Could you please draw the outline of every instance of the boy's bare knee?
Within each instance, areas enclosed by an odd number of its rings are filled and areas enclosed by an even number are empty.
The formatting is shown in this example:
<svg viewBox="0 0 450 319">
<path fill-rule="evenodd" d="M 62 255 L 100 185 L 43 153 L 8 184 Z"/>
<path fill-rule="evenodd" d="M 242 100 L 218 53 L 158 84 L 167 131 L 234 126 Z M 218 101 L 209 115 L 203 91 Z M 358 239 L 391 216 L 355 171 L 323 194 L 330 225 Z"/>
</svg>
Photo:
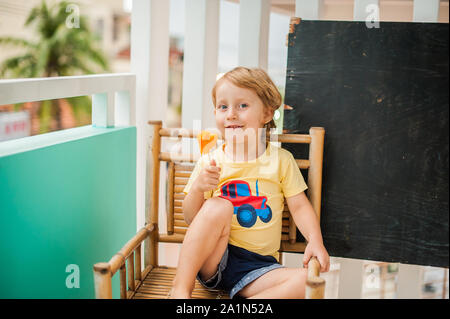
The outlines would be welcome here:
<svg viewBox="0 0 450 319">
<path fill-rule="evenodd" d="M 231 217 L 232 217 L 234 212 L 234 208 L 231 202 L 225 199 L 218 197 L 214 197 L 205 201 L 203 205 L 202 210 L 205 216 L 205 217 L 213 219 L 217 222 L 218 220 L 231 221 Z"/>
<path fill-rule="evenodd" d="M 219 223 L 217 222 L 224 221 L 226 225 L 226 223 L 231 223 L 231 218 L 234 212 L 234 208 L 231 202 L 225 199 L 218 197 L 214 197 L 206 200 L 203 204 L 201 208 L 193 220 L 189 220 L 185 218 L 186 224 L 190 225 L 197 216 L 201 216 L 202 221 L 210 221 L 214 223 Z"/>
<path fill-rule="evenodd" d="M 195 218 L 201 218 L 201 220 L 212 227 L 221 227 L 222 231 L 221 237 L 228 237 L 230 232 L 231 224 L 231 220 L 234 212 L 234 208 L 232 204 L 228 200 L 217 197 L 206 200 L 198 214 Z"/>
</svg>

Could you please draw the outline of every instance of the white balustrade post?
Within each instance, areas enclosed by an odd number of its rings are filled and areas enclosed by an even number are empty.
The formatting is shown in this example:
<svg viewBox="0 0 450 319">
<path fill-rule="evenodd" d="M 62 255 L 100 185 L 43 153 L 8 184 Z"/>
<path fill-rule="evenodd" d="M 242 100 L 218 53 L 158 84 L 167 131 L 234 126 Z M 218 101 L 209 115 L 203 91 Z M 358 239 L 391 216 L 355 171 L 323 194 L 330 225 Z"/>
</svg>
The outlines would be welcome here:
<svg viewBox="0 0 450 319">
<path fill-rule="evenodd" d="M 144 226 L 147 200 L 146 195 L 152 191 L 147 186 L 147 161 L 151 130 L 147 122 L 151 120 L 165 120 L 167 106 L 168 78 L 169 32 L 169 1 L 151 0 L 133 0 L 132 8 L 131 33 L 131 72 L 136 74 L 135 119 L 137 134 L 137 184 L 136 188 L 137 212 L 137 230 Z"/>
<path fill-rule="evenodd" d="M 439 14 L 440 0 L 414 0 L 413 7 L 413 22 L 438 22 Z"/>
<path fill-rule="evenodd" d="M 268 45 L 269 35 L 270 13 L 270 0 L 240 0 L 239 33 L 238 62 L 240 66 L 251 67 L 258 67 L 267 70 L 268 68 Z"/>
<path fill-rule="evenodd" d="M 363 262 L 362 260 L 343 258 L 339 258 L 340 268 L 339 274 L 339 278 L 338 299 L 360 299 L 362 294 L 362 290 L 364 271 Z"/>
<path fill-rule="evenodd" d="M 323 15 L 324 5 L 324 0 L 296 0 L 295 3 L 295 17 L 299 17 L 303 20 L 318 20 L 322 19 Z"/>
<path fill-rule="evenodd" d="M 115 101 L 114 96 L 114 92 L 108 92 L 104 93 L 97 93 L 92 95 L 92 127 L 114 127 L 114 121 L 115 115 L 114 117 L 115 107 L 114 103 Z"/>
<path fill-rule="evenodd" d="M 135 109 L 134 105 L 135 99 L 135 90 L 131 91 L 133 92 L 127 91 L 119 91 L 115 92 L 114 102 L 115 108 L 115 121 L 114 119 L 115 126 L 134 126 L 136 121 L 135 116 Z"/>
<path fill-rule="evenodd" d="M 201 124 L 202 128 L 210 128 L 215 127 L 215 124 L 211 92 L 216 80 L 218 64 L 218 49 L 220 6 L 220 0 L 186 0 L 185 12 L 186 16 L 186 24 L 184 44 L 184 60 L 183 83 L 182 108 L 182 127 L 192 129 L 195 121 L 201 120 Z"/>
<path fill-rule="evenodd" d="M 400 263 L 398 268 L 397 295 L 397 299 L 417 299 L 421 298 L 421 290 L 423 282 L 423 267 L 417 265 L 413 265 L 405 264 Z"/>
</svg>

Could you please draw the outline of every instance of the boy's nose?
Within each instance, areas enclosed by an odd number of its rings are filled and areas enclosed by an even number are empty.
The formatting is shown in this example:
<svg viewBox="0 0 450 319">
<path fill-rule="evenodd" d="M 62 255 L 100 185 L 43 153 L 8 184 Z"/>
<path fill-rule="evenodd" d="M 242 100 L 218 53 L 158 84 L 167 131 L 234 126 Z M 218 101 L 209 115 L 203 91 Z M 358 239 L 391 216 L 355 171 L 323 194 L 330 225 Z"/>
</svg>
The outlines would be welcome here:
<svg viewBox="0 0 450 319">
<path fill-rule="evenodd" d="M 227 112 L 227 119 L 232 119 L 236 118 L 236 113 L 235 108 L 231 107 L 230 107 Z"/>
</svg>

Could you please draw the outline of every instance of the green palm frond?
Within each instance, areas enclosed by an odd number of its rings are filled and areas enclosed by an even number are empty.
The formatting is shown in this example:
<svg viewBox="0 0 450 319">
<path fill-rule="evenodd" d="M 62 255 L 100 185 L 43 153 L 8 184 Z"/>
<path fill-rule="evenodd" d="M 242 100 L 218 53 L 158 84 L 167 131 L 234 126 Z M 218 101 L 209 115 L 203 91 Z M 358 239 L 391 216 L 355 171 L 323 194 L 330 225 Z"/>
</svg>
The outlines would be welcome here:
<svg viewBox="0 0 450 319">
<path fill-rule="evenodd" d="M 2 79 L 9 73 L 14 77 L 29 77 L 25 70 L 29 70 L 31 71 L 35 64 L 35 57 L 28 53 L 23 55 L 12 57 L 7 59 L 0 64 L 0 75 Z"/>
<path fill-rule="evenodd" d="M 49 61 L 51 52 L 49 51 L 51 50 L 49 42 L 41 42 L 39 46 L 39 50 L 37 58 L 37 68 L 43 70 L 48 70 L 49 68 Z M 50 76 L 52 75 L 48 73 L 50 72 L 46 72 L 45 76 Z"/>
<path fill-rule="evenodd" d="M 25 48 L 34 49 L 36 48 L 36 44 L 29 41 L 25 39 L 18 38 L 12 37 L 0 37 L 0 45 L 10 45 L 12 46 Z"/>
<path fill-rule="evenodd" d="M 40 8 L 38 7 L 34 7 L 30 12 L 30 13 L 27 18 L 25 22 L 25 26 L 29 26 L 35 20 L 36 20 L 40 13 Z"/>
<path fill-rule="evenodd" d="M 79 70 L 83 71 L 83 73 L 87 74 L 91 74 L 95 73 L 94 70 L 89 67 L 86 63 L 81 60 L 77 58 L 73 58 L 71 61 L 71 64 L 68 69 L 69 73 L 76 72 L 74 71 Z"/>
</svg>

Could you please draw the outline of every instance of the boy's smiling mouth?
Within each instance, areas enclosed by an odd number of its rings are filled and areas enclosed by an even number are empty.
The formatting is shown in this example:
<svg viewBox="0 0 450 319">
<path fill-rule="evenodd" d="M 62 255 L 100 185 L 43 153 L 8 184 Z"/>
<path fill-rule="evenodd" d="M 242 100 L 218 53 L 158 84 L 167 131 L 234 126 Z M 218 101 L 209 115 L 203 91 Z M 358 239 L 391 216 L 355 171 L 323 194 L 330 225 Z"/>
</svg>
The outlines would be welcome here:
<svg viewBox="0 0 450 319">
<path fill-rule="evenodd" d="M 228 125 L 230 126 L 225 126 L 225 128 L 229 128 L 234 129 L 239 128 L 243 128 L 243 126 L 239 125 Z"/>
</svg>

